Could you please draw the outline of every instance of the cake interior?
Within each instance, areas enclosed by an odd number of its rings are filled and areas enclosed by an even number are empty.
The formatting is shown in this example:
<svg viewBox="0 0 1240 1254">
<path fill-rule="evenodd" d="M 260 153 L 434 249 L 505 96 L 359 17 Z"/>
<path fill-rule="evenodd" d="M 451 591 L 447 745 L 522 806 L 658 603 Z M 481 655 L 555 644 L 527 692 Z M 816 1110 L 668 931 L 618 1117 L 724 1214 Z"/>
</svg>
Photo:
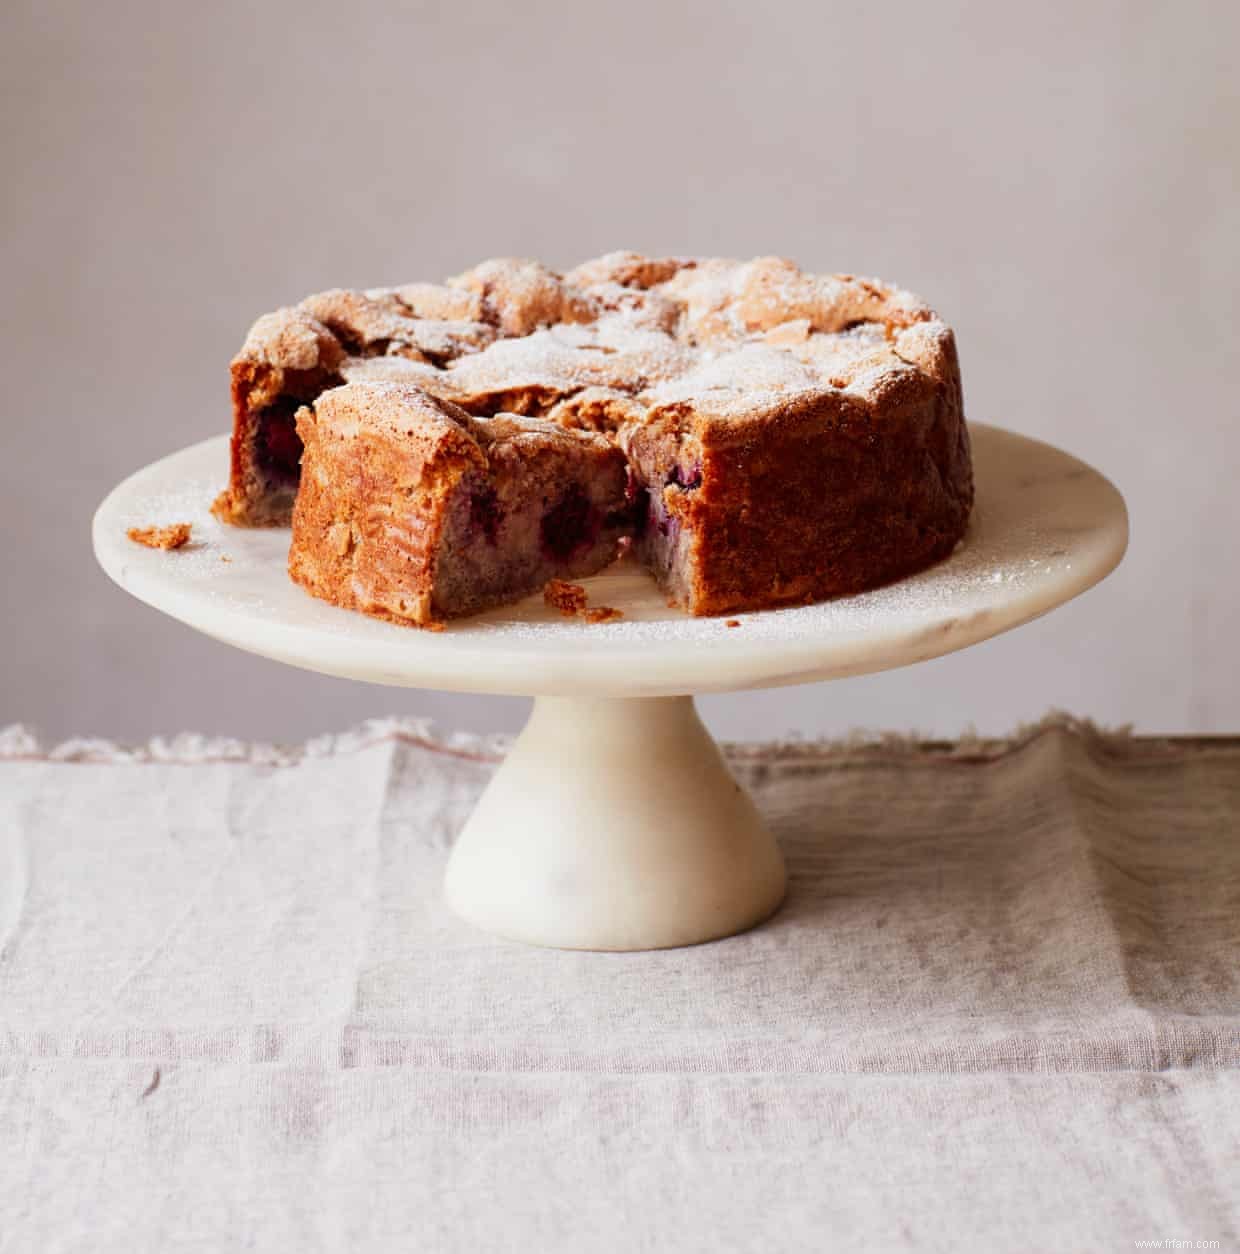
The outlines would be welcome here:
<svg viewBox="0 0 1240 1254">
<path fill-rule="evenodd" d="M 341 384 L 341 376 L 326 368 L 274 371 L 266 367 L 245 365 L 235 373 L 233 385 L 235 405 L 251 416 L 241 435 L 250 452 L 242 460 L 254 484 L 242 503 L 226 491 L 216 506 L 226 521 L 244 521 L 251 525 L 279 525 L 289 521 L 300 482 L 304 446 L 297 429 L 297 413 L 303 406 L 312 405 L 323 392 Z"/>
<path fill-rule="evenodd" d="M 637 518 L 636 544 L 638 556 L 671 602 L 688 607 L 692 606 L 696 557 L 693 530 L 686 525 L 686 516 L 695 503 L 695 497 L 702 485 L 703 473 L 700 461 L 688 459 L 662 468 L 652 467 L 647 470 Z"/>
<path fill-rule="evenodd" d="M 549 448 L 526 460 L 500 455 L 493 458 L 489 475 L 475 470 L 461 478 L 445 506 L 443 532 L 438 547 L 433 581 L 435 611 L 446 617 L 462 616 L 512 601 L 537 590 L 552 578 L 581 578 L 600 571 L 617 558 L 621 540 L 631 529 L 623 465 L 610 457 L 573 458 Z"/>
</svg>

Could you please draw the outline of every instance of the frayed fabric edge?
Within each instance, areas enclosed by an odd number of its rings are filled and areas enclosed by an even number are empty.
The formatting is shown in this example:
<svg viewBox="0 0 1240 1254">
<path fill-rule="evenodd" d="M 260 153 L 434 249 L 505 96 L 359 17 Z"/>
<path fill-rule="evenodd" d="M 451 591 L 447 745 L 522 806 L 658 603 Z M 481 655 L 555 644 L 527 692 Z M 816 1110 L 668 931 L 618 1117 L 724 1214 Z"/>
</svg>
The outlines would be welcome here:
<svg viewBox="0 0 1240 1254">
<path fill-rule="evenodd" d="M 57 762 L 132 764 L 152 763 L 184 765 L 228 762 L 270 766 L 289 766 L 311 759 L 323 759 L 360 752 L 382 743 L 397 740 L 454 756 L 484 760 L 502 758 L 512 738 L 505 736 L 436 732 L 430 719 L 408 718 L 371 719 L 345 732 L 318 736 L 299 744 L 289 745 L 191 733 L 153 737 L 144 744 L 126 745 L 102 738 L 73 738 L 51 747 L 42 747 L 36 736 L 21 724 L 0 729 L 0 761 L 17 759 Z"/>
<path fill-rule="evenodd" d="M 345 732 L 320 736 L 294 746 L 191 733 L 152 738 L 143 745 L 126 745 L 103 738 L 73 738 L 48 747 L 20 723 L 0 729 L 0 761 L 38 761 L 72 763 L 195 765 L 209 763 L 233 763 L 277 767 L 360 752 L 382 743 L 397 741 L 433 752 L 479 761 L 500 761 L 512 742 L 512 736 L 438 732 L 430 719 L 406 718 L 373 719 Z M 1089 749 L 1113 757 L 1147 757 L 1204 742 L 1200 739 L 1135 737 L 1130 726 L 1109 729 L 1062 711 L 1052 711 L 1039 720 L 1019 726 L 1006 737 L 983 737 L 970 730 L 951 742 L 910 733 L 856 731 L 838 738 L 722 743 L 728 757 L 739 762 L 809 759 L 838 761 L 885 760 L 915 757 L 961 762 L 995 760 L 1020 749 L 1048 733 L 1062 733 L 1083 741 Z M 1211 739 L 1205 743 L 1228 744 L 1227 740 Z"/>
</svg>

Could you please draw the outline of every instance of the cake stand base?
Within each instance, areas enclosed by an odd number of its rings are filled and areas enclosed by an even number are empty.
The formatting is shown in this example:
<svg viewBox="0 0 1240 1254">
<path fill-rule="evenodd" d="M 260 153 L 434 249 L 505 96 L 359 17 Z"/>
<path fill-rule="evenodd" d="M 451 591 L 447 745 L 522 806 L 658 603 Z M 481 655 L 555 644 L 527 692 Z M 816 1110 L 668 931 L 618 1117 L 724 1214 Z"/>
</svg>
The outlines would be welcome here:
<svg viewBox="0 0 1240 1254">
<path fill-rule="evenodd" d="M 782 855 L 747 794 L 731 776 L 717 747 L 698 717 L 691 696 L 653 698 L 537 698 L 533 713 L 460 834 L 448 865 L 445 885 L 448 902 L 461 917 L 490 932 L 534 945 L 589 950 L 644 950 L 693 944 L 735 934 L 766 919 L 783 900 L 787 880 Z"/>
</svg>

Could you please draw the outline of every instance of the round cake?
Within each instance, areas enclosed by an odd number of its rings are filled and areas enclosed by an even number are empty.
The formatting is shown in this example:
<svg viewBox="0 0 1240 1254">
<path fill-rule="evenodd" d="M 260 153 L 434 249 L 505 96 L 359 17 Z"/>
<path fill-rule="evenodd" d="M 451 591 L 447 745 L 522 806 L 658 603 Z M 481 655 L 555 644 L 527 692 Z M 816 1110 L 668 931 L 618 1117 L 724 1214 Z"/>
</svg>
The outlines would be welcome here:
<svg viewBox="0 0 1240 1254">
<path fill-rule="evenodd" d="M 550 579 L 591 574 L 631 547 L 673 602 L 693 614 L 720 614 L 807 602 L 874 587 L 918 570 L 949 554 L 965 531 L 974 495 L 954 334 L 920 299 L 874 279 L 804 273 L 787 260 L 659 259 L 614 252 L 561 275 L 529 260 L 493 259 L 442 284 L 325 292 L 258 319 L 231 367 L 234 425 L 230 482 L 214 509 L 229 524 L 293 526 L 289 570 L 315 596 L 400 622 L 428 625 L 528 595 Z"/>
</svg>

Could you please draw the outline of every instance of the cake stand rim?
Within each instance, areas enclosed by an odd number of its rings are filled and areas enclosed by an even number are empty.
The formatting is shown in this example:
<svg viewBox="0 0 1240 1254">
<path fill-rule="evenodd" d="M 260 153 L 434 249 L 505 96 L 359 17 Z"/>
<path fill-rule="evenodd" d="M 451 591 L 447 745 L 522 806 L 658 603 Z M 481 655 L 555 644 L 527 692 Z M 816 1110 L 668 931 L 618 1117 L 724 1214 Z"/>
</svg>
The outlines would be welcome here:
<svg viewBox="0 0 1240 1254">
<path fill-rule="evenodd" d="M 385 623 L 313 600 L 289 580 L 281 559 L 277 594 L 296 593 L 286 614 L 260 603 L 238 606 L 214 595 L 228 574 L 194 583 L 177 575 L 181 555 L 143 550 L 125 537 L 123 523 L 151 506 L 151 487 L 173 468 L 214 458 L 222 482 L 227 433 L 197 442 L 134 471 L 109 492 L 93 517 L 92 536 L 97 560 L 112 580 L 143 602 L 227 644 L 301 668 L 382 685 L 529 696 L 654 697 L 732 691 L 807 683 L 891 669 L 942 656 L 1020 626 L 1075 598 L 1108 576 L 1122 561 L 1129 537 L 1125 500 L 1112 482 L 1098 470 L 1054 445 L 990 424 L 969 422 L 974 445 L 1005 441 L 1061 463 L 1062 479 L 1087 483 L 1100 503 L 1093 525 L 1082 529 L 1055 578 L 976 598 L 959 614 L 949 609 L 908 619 L 904 631 L 814 633 L 812 628 L 779 638 L 751 637 L 724 628 L 725 618 L 683 619 L 682 639 L 669 644 L 610 632 L 609 627 L 554 621 L 524 625 L 519 647 L 512 647 L 504 627 L 470 630 L 481 619 L 460 620 L 443 633 L 429 633 Z M 920 574 L 859 596 L 880 602 L 919 581 L 932 585 L 952 578 L 961 550 Z M 735 615 L 744 624 L 769 622 L 772 615 L 810 614 L 823 607 L 859 603 L 856 597 L 811 606 Z M 978 484 L 978 507 L 965 546 L 993 484 Z M 215 524 L 221 536 L 236 540 L 235 529 Z M 287 536 L 287 528 L 248 535 Z M 162 496 L 175 498 L 175 483 Z"/>
</svg>

